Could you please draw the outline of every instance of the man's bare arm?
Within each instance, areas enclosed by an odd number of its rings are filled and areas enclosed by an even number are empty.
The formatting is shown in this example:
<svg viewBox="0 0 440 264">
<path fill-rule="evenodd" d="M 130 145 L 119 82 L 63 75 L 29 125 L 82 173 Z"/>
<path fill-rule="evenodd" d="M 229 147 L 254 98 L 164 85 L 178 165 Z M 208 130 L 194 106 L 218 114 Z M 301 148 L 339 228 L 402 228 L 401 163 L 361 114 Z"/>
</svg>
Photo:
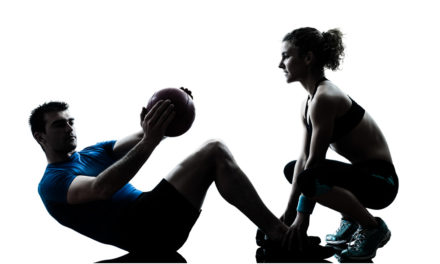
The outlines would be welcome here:
<svg viewBox="0 0 440 264">
<path fill-rule="evenodd" d="M 159 101 L 148 114 L 145 115 L 142 122 L 143 132 L 143 138 L 125 155 L 112 165 L 95 177 L 83 176 L 77 176 L 70 185 L 67 195 L 67 202 L 70 204 L 78 204 L 98 200 L 109 199 L 112 195 L 126 184 L 133 178 L 150 156 L 163 137 L 166 129 L 174 117 L 173 105 L 168 101 Z"/>
</svg>

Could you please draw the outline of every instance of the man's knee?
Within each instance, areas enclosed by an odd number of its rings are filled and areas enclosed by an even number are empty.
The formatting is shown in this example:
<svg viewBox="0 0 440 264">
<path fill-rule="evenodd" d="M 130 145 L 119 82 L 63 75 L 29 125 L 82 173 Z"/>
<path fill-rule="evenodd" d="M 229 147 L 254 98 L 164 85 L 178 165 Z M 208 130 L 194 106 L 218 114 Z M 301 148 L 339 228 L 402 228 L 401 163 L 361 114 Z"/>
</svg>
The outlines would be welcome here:
<svg viewBox="0 0 440 264">
<path fill-rule="evenodd" d="M 230 156 L 229 151 L 224 143 L 219 140 L 215 139 L 214 139 L 207 142 L 202 149 L 204 154 L 205 155 L 209 156 L 211 158 L 220 158 L 220 159 L 225 157 Z"/>
<path fill-rule="evenodd" d="M 210 160 L 206 162 L 213 162 L 215 167 L 216 172 L 221 174 L 225 174 L 225 172 L 232 172 L 237 170 L 238 166 L 235 161 L 231 153 L 225 144 L 219 140 L 209 140 L 203 148 L 204 152 L 207 156 L 205 158 Z"/>
</svg>

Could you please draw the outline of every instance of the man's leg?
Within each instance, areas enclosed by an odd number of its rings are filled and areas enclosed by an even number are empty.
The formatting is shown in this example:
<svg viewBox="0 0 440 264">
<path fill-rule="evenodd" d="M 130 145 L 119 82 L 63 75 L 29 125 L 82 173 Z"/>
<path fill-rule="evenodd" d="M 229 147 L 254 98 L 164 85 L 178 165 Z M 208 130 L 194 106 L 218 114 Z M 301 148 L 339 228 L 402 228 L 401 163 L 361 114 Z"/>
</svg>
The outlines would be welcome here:
<svg viewBox="0 0 440 264">
<path fill-rule="evenodd" d="M 232 155 L 225 145 L 218 141 L 211 141 L 189 157 L 180 164 L 167 176 L 166 180 L 171 184 L 197 208 L 200 209 L 202 205 L 207 192 L 212 183 L 214 182 L 221 196 L 228 202 L 236 207 L 269 236 L 273 240 L 280 241 L 289 228 L 281 222 L 276 216 L 271 213 L 261 200 L 253 186 L 249 180 L 236 163 Z"/>
</svg>

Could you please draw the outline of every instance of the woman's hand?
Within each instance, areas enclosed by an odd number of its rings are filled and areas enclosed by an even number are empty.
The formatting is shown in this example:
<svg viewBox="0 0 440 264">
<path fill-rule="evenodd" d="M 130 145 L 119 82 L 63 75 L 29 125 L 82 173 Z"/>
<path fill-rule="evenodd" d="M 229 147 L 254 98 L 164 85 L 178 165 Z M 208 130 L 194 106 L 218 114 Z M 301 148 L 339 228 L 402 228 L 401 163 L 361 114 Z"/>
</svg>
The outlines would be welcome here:
<svg viewBox="0 0 440 264">
<path fill-rule="evenodd" d="M 284 223 L 288 226 L 292 225 L 297 215 L 296 210 L 295 210 L 292 212 L 286 210 L 284 214 L 280 217 L 280 221 Z"/>
<path fill-rule="evenodd" d="M 298 212 L 295 220 L 284 237 L 282 242 L 282 246 L 290 251 L 302 251 L 308 246 L 307 235 L 307 231 L 309 224 L 309 220 L 310 216 L 309 215 Z"/>
</svg>

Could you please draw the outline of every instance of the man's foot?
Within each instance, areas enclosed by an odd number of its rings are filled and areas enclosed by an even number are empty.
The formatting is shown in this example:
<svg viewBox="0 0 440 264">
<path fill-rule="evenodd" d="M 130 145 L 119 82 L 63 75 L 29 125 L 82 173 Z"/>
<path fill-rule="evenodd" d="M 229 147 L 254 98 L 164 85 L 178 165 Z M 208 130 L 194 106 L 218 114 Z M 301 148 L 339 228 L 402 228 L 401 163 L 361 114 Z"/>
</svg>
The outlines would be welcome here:
<svg viewBox="0 0 440 264">
<path fill-rule="evenodd" d="M 376 217 L 376 221 L 378 222 L 379 226 L 375 228 L 367 228 L 359 227 L 353 236 L 351 241 L 349 243 L 347 249 L 342 251 L 340 255 L 342 259 L 355 260 L 361 260 L 374 258 L 376 254 L 377 249 L 384 246 L 389 240 L 391 236 L 391 233 L 384 221 L 380 218 Z"/>
<path fill-rule="evenodd" d="M 315 263 L 320 262 L 328 262 L 324 260 L 332 256 L 336 253 L 335 249 L 328 247 L 324 247 L 319 245 L 321 241 L 319 237 L 310 236 L 307 238 L 308 246 L 302 251 L 289 251 L 283 248 L 280 243 L 270 240 L 268 236 L 264 234 L 261 230 L 257 230 L 256 241 L 259 248 L 257 249 L 256 256 L 257 263 L 282 263 L 305 262 L 311 262 Z"/>
<path fill-rule="evenodd" d="M 281 239 L 280 241 L 276 241 L 272 240 L 260 229 L 258 229 L 256 235 L 256 242 L 257 246 L 263 247 L 266 248 L 281 248 Z M 308 236 L 307 239 L 308 244 L 314 246 L 319 245 L 321 241 L 322 240 L 318 237 L 314 236 Z"/>
<path fill-rule="evenodd" d="M 341 221 L 340 225 L 335 234 L 330 234 L 326 236 L 326 241 L 329 246 L 335 246 L 340 247 L 349 242 L 354 234 L 358 228 L 358 224 L 357 224 L 346 219 L 342 218 Z"/>
</svg>

